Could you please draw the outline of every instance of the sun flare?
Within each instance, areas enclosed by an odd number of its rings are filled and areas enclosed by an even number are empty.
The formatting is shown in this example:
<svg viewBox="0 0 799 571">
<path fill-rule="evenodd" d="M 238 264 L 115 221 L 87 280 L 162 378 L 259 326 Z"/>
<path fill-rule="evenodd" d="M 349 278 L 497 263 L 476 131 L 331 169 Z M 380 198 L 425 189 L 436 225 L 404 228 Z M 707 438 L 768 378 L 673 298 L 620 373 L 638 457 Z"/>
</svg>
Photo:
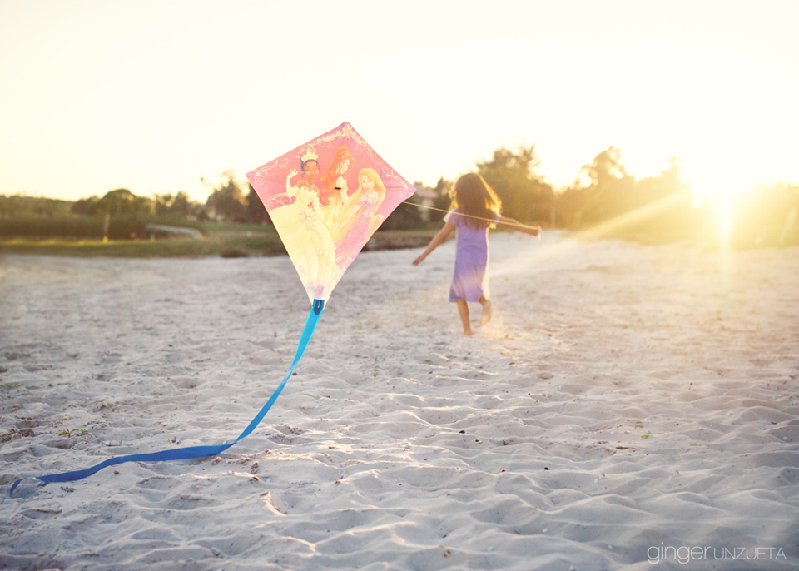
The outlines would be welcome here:
<svg viewBox="0 0 799 571">
<path fill-rule="evenodd" d="M 719 213 L 719 235 L 720 243 L 724 248 L 729 244 L 733 223 L 733 211 L 732 207 L 733 197 L 729 195 L 720 196 Z"/>
</svg>

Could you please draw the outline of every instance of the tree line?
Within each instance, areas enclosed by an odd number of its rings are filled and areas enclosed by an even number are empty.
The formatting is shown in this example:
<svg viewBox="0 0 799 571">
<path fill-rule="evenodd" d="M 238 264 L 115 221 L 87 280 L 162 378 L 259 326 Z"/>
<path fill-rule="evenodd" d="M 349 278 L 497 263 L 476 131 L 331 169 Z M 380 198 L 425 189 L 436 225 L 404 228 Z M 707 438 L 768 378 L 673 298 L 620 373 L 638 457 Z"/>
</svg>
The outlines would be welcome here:
<svg viewBox="0 0 799 571">
<path fill-rule="evenodd" d="M 573 183 L 565 189 L 555 190 L 538 171 L 540 163 L 533 145 L 512 150 L 500 147 L 489 160 L 476 161 L 476 170 L 492 187 L 502 201 L 504 214 L 525 223 L 574 230 L 606 228 L 605 234 L 626 237 L 658 237 L 663 240 L 696 238 L 703 233 L 712 234 L 718 223 L 718 208 L 713 205 L 698 206 L 689 187 L 680 177 L 680 168 L 676 157 L 669 158 L 667 167 L 657 175 L 637 179 L 626 172 L 619 149 L 611 147 L 600 152 L 578 172 Z M 225 171 L 205 202 L 192 201 L 184 190 L 173 194 L 156 194 L 151 198 L 136 195 L 128 189 L 115 189 L 100 197 L 95 196 L 73 202 L 18 196 L 0 196 L 0 218 L 77 216 L 126 218 L 165 217 L 176 220 L 197 221 L 218 220 L 242 223 L 269 224 L 269 216 L 252 187 L 239 181 L 232 171 Z M 740 219 L 748 218 L 747 230 L 736 233 L 740 246 L 799 243 L 799 224 L 794 224 L 799 203 L 799 185 L 781 184 L 755 187 L 736 203 L 736 213 Z M 443 177 L 431 188 L 433 200 L 413 196 L 410 200 L 418 206 L 402 203 L 381 227 L 386 230 L 408 230 L 438 226 L 451 202 L 450 193 L 453 183 Z"/>
<path fill-rule="evenodd" d="M 102 197 L 94 196 L 74 202 L 71 210 L 72 214 L 86 216 L 102 216 L 106 215 L 130 217 L 151 216 L 182 218 L 194 221 L 220 220 L 245 223 L 260 223 L 268 219 L 266 211 L 257 195 L 249 184 L 249 192 L 245 194 L 243 185 L 237 181 L 233 171 L 222 172 L 221 183 L 214 187 L 205 203 L 191 200 L 186 191 L 179 191 L 175 194 L 156 194 L 153 198 L 138 196 L 129 190 L 123 188 L 110 191 Z"/>
</svg>

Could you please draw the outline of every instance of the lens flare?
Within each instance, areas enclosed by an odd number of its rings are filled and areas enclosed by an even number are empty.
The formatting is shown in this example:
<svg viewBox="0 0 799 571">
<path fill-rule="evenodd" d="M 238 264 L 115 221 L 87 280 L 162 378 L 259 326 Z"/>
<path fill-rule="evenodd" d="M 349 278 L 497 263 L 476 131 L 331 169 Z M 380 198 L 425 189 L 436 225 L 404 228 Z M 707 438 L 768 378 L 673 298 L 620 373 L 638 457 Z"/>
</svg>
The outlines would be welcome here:
<svg viewBox="0 0 799 571">
<path fill-rule="evenodd" d="M 731 196 L 727 195 L 720 198 L 719 209 L 719 237 L 721 248 L 728 248 L 733 222 L 732 201 L 733 201 Z"/>
</svg>

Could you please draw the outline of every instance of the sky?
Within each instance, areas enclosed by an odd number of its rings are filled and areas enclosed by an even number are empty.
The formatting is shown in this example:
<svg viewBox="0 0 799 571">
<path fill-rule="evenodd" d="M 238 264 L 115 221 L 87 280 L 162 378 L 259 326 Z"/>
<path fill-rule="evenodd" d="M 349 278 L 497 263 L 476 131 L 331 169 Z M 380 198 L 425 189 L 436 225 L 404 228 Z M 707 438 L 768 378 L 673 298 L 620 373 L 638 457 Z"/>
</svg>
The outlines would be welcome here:
<svg viewBox="0 0 799 571">
<path fill-rule="evenodd" d="M 535 145 L 538 175 L 558 189 L 570 185 L 582 167 L 610 145 L 619 148 L 627 171 L 636 177 L 655 176 L 676 156 L 686 181 L 703 194 L 733 193 L 753 183 L 799 182 L 799 33 L 799 3 L 793 0 L 545 1 L 277 1 L 136 0 L 130 1 L 0 0 L 0 194 L 25 194 L 73 200 L 124 187 L 143 197 L 186 190 L 193 199 L 204 201 L 223 171 L 232 170 L 242 179 L 245 173 L 347 120 L 404 178 L 433 186 L 440 177 L 451 180 L 492 156 L 494 149 Z"/>
</svg>

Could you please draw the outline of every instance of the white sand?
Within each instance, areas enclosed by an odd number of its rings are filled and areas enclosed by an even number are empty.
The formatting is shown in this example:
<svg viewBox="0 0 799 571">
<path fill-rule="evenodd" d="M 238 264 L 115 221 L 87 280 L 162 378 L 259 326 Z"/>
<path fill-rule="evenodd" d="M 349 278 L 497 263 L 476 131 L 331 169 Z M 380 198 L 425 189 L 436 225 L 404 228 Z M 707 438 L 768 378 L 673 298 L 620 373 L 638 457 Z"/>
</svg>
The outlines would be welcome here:
<svg viewBox="0 0 799 571">
<path fill-rule="evenodd" d="M 15 478 L 85 468 L 113 455 L 155 451 L 176 445 L 214 444 L 235 438 L 262 406 L 288 368 L 310 304 L 287 258 L 143 260 L 0 257 L 0 435 L 15 437 L 0 446 L 0 568 L 31 569 L 652 569 L 650 562 L 671 547 L 659 569 L 790 569 L 799 565 L 799 248 L 711 255 L 682 246 L 646 247 L 620 242 L 571 243 L 550 232 L 540 244 L 522 234 L 491 237 L 494 321 L 472 338 L 462 336 L 455 306 L 446 301 L 454 253 L 452 242 L 441 247 L 418 269 L 409 264 L 420 250 L 362 253 L 337 287 L 298 371 L 258 430 L 219 460 L 121 464 L 81 481 L 23 489 L 20 497 L 7 497 Z M 679 547 L 695 548 L 687 566 L 673 559 Z M 89 430 L 86 436 L 57 436 L 65 427 Z"/>
</svg>

